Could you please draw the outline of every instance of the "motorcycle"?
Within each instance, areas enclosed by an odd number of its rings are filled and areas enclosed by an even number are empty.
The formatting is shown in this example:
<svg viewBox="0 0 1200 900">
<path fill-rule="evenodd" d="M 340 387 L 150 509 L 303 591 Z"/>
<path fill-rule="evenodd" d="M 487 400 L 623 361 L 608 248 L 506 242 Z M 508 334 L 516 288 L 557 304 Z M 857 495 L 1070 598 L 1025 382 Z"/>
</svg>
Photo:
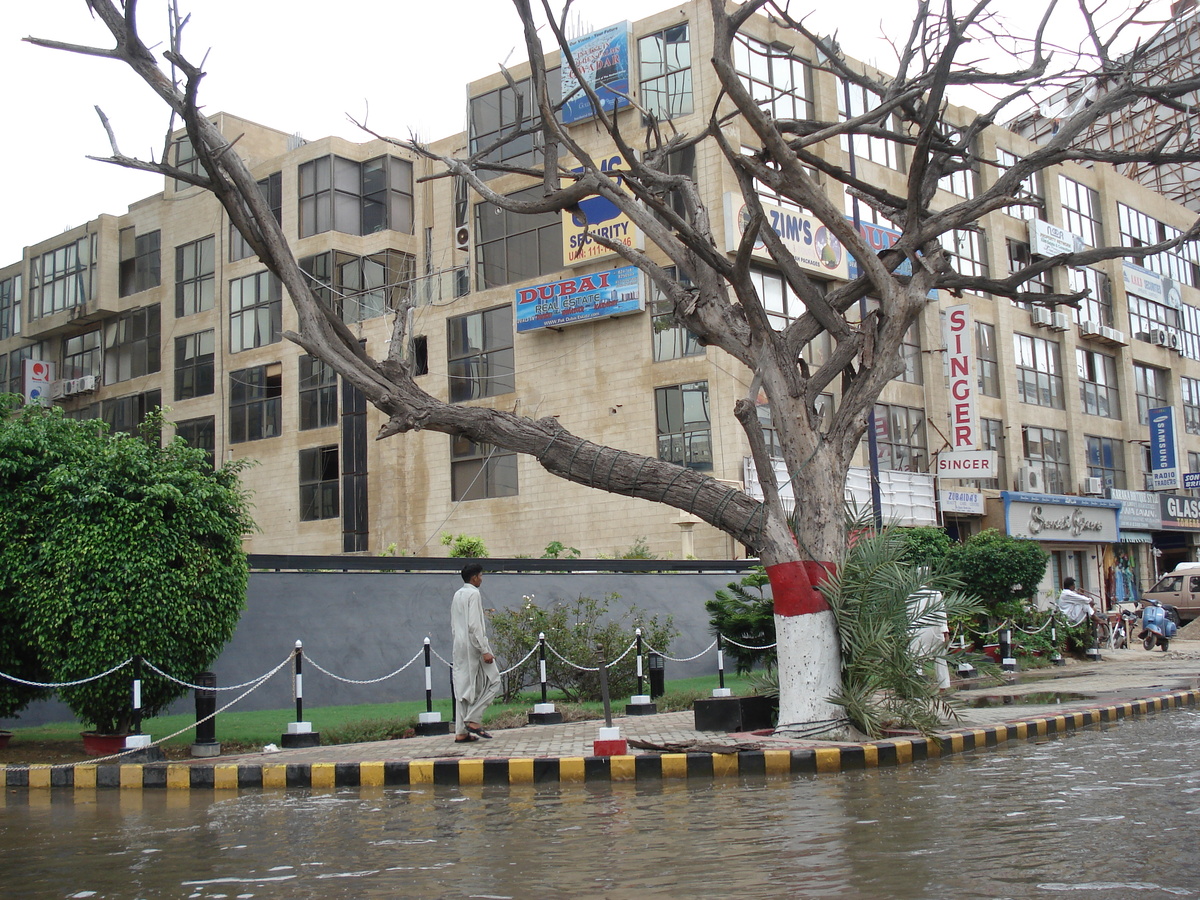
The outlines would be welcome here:
<svg viewBox="0 0 1200 900">
<path fill-rule="evenodd" d="M 1168 649 L 1169 640 L 1175 636 L 1178 628 L 1178 614 L 1173 607 L 1163 605 L 1156 600 L 1143 598 L 1141 614 L 1143 631 L 1137 636 L 1142 640 L 1143 646 L 1148 651 L 1153 650 L 1155 646 L 1160 646 L 1165 653 Z"/>
</svg>

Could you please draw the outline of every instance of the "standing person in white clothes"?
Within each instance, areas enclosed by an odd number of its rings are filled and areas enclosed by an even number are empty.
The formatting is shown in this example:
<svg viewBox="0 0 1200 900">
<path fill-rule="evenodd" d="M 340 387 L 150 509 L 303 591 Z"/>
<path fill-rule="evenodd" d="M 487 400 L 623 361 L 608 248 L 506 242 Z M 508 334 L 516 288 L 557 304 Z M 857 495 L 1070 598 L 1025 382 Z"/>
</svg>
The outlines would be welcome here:
<svg viewBox="0 0 1200 900">
<path fill-rule="evenodd" d="M 453 682 L 456 698 L 456 742 L 469 742 L 493 737 L 481 726 L 483 714 L 498 692 L 500 685 L 500 675 L 488 640 L 480 588 L 484 568 L 478 562 L 470 562 L 463 567 L 461 574 L 464 585 L 454 595 L 451 605 L 451 625 L 453 637 Z"/>
</svg>

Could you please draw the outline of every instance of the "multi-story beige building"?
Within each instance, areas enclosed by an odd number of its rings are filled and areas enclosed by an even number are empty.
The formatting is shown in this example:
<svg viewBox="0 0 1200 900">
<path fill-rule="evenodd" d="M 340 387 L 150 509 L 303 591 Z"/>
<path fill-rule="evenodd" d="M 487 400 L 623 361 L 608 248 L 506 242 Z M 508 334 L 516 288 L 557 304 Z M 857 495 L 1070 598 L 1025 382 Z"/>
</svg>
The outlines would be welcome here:
<svg viewBox="0 0 1200 900">
<path fill-rule="evenodd" d="M 245 474 L 261 530 L 246 542 L 255 553 L 438 555 L 442 532 L 482 536 L 493 556 L 534 555 L 555 540 L 588 556 L 618 554 L 641 542 L 659 556 L 719 557 L 740 552 L 724 534 L 672 509 L 575 486 L 545 473 L 532 459 L 425 431 L 374 441 L 384 417 L 284 335 L 297 327 L 295 312 L 211 195 L 169 180 L 158 195 L 27 247 L 21 260 L 0 270 L 0 374 L 15 392 L 25 389 L 24 360 L 45 360 L 56 366 L 55 399 L 72 416 L 105 418 L 115 429 L 131 429 L 159 403 L 177 432 L 221 461 L 245 457 L 259 463 Z M 560 419 L 569 429 L 592 440 L 677 460 L 754 491 L 757 483 L 732 406 L 751 383 L 741 366 L 656 312 L 649 282 L 613 255 L 577 250 L 578 227 L 560 215 L 516 216 L 479 201 L 427 160 L 381 141 L 303 140 L 221 113 L 214 120 L 248 161 L 303 266 L 371 355 L 382 357 L 392 333 L 390 312 L 401 294 L 416 298 L 409 351 L 424 369 L 419 383 L 435 396 Z M 1200 524 L 1183 490 L 1147 493 L 1149 409 L 1177 409 L 1183 471 L 1200 472 L 1200 255 L 1191 244 L 1132 267 L 1117 261 L 1046 276 L 1044 289 L 1094 288 L 1078 309 L 1028 307 L 990 296 L 933 297 L 904 347 L 906 368 L 880 401 L 875 427 L 886 516 L 910 524 L 942 524 L 960 536 L 993 526 L 1042 541 L 1055 555 L 1045 587 L 1070 573 L 1096 591 L 1126 554 L 1150 581 L 1153 543 L 1168 560 L 1190 556 Z M 1057 245 L 1144 242 L 1191 225 L 1189 211 L 1108 168 L 1065 165 L 1028 182 L 1029 205 L 986 214 L 983 231 L 952 234 L 945 242 L 960 272 L 1000 274 Z M 705 4 L 694 0 L 624 27 L 631 90 L 642 105 L 684 132 L 702 130 L 720 90 L 705 61 L 713 38 Z M 736 57 L 746 81 L 781 116 L 833 120 L 845 115 L 845 88 L 792 33 L 757 17 L 747 23 Z M 996 450 L 999 476 L 988 481 L 935 481 L 935 459 L 951 447 L 945 309 L 968 306 L 982 450 Z M 480 152 L 515 123 L 526 70 L 516 66 L 517 91 L 499 73 L 470 85 L 470 131 L 435 143 L 441 154 Z M 735 247 L 740 206 L 737 182 L 714 146 L 704 145 L 678 159 L 679 171 L 692 171 L 728 249 Z M 982 164 L 943 182 L 947 204 L 988 184 L 1032 146 L 1014 133 L 992 127 L 975 150 Z M 828 145 L 824 151 L 884 184 L 899 185 L 906 162 L 903 147 L 875 138 Z M 588 292 L 586 280 L 611 288 L 575 322 L 538 319 L 537 298 L 558 291 Z M 765 256 L 757 277 L 772 314 L 784 322 L 802 309 Z M 878 247 L 890 244 L 888 226 L 862 207 L 860 228 Z M 869 474 L 865 449 L 847 494 L 866 503 Z M 602 157 L 601 132 L 585 119 L 569 126 Z M 513 164 L 532 159 L 533 140 L 494 151 Z M 529 179 L 509 173 L 489 182 L 502 194 L 529 188 Z M 782 220 L 804 221 L 805 212 L 767 195 Z M 735 119 L 725 133 L 753 150 L 752 133 Z M 856 114 L 870 98 L 855 88 L 848 103 Z M 640 112 L 619 111 L 636 133 Z M 181 165 L 191 156 L 185 140 L 175 147 Z M 832 182 L 830 198 L 852 208 Z"/>
</svg>

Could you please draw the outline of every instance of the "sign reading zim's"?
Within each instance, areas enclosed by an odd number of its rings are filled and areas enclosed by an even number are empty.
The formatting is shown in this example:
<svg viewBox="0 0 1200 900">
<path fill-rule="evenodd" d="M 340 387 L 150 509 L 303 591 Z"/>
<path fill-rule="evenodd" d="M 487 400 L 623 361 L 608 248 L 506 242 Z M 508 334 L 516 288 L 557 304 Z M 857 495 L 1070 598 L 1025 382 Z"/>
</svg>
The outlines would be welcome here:
<svg viewBox="0 0 1200 900">
<path fill-rule="evenodd" d="M 629 22 L 623 22 L 573 40 L 568 45 L 580 76 L 596 94 L 606 112 L 628 105 L 630 92 L 629 41 L 631 26 Z M 565 99 L 562 109 L 562 119 L 565 125 L 590 118 L 595 114 L 590 100 L 571 67 L 564 58 L 561 67 L 561 81 L 562 95 Z"/>
<path fill-rule="evenodd" d="M 515 292 L 517 333 L 550 327 L 555 328 L 598 319 L 641 312 L 644 308 L 640 286 L 640 275 L 637 267 L 627 266 L 519 289 Z"/>
</svg>

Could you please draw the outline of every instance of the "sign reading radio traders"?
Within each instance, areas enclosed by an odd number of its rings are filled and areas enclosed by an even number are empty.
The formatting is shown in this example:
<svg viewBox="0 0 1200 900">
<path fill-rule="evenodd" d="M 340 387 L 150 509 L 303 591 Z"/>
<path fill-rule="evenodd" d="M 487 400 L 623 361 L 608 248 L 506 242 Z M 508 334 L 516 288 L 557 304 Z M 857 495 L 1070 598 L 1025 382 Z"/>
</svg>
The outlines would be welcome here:
<svg viewBox="0 0 1200 900">
<path fill-rule="evenodd" d="M 1150 462 L 1151 486 L 1153 490 L 1165 490 L 1178 489 L 1180 485 L 1180 468 L 1178 464 L 1178 448 L 1176 434 L 1174 409 L 1170 406 L 1148 409 L 1150 437 Z"/>
<path fill-rule="evenodd" d="M 979 444 L 978 420 L 975 400 L 976 386 L 975 366 L 970 350 L 974 331 L 969 305 L 963 304 L 950 307 L 946 310 L 945 331 L 949 377 L 951 452 L 939 454 L 937 458 L 937 476 L 943 479 L 979 479 L 996 477 L 996 452 L 976 450 Z"/>
<path fill-rule="evenodd" d="M 640 286 L 639 270 L 634 265 L 617 269 L 602 271 L 519 289 L 515 291 L 517 333 L 533 331 L 542 328 L 556 328 L 599 319 L 641 312 L 644 308 Z"/>
<path fill-rule="evenodd" d="M 593 240 L 593 235 L 599 235 L 632 248 L 636 246 L 637 230 L 632 220 L 607 198 L 594 194 L 580 202 L 578 211 L 564 210 L 562 214 L 563 255 L 564 265 L 572 266 L 615 255 L 615 251 Z M 600 170 L 621 185 L 622 173 L 629 169 L 622 156 L 615 155 L 600 161 Z M 583 174 L 583 167 L 571 168 L 574 174 Z"/>
</svg>

